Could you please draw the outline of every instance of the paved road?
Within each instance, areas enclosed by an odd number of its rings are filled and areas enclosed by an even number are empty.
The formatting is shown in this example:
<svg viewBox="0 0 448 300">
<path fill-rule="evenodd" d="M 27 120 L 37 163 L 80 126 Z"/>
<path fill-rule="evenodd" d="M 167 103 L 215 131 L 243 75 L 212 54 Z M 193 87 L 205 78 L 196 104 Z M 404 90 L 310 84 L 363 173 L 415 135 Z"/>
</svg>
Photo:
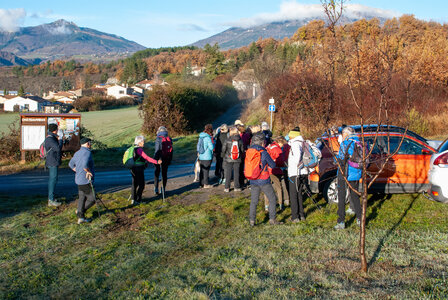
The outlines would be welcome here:
<svg viewBox="0 0 448 300">
<path fill-rule="evenodd" d="M 0 198 L 5 196 L 24 195 L 47 195 L 48 173 L 40 170 L 14 174 L 0 176 Z M 102 193 L 107 193 L 119 191 L 130 187 L 132 180 L 128 169 L 120 169 L 118 170 L 97 170 L 95 177 L 95 191 Z M 74 182 L 74 173 L 69 169 L 61 169 L 59 175 L 56 191 L 57 196 L 77 194 L 77 187 Z M 193 168 L 192 164 L 184 164 L 180 165 L 170 165 L 168 175 L 169 179 L 181 178 L 191 176 L 193 179 Z M 150 167 L 145 170 L 145 179 L 147 183 L 152 183 L 154 179 L 154 168 Z"/>
<path fill-rule="evenodd" d="M 0 175 L 0 199 L 5 196 L 24 195 L 47 195 L 48 189 L 48 173 L 40 169 L 16 174 L 6 175 Z M 102 193 L 109 193 L 119 191 L 131 187 L 132 179 L 129 170 L 123 168 L 117 170 L 103 169 L 97 170 L 95 177 L 95 191 Z M 64 169 L 60 169 L 56 191 L 56 196 L 69 196 L 77 194 L 77 187 L 74 182 L 74 174 L 69 168 Z M 242 101 L 228 110 L 213 123 L 215 128 L 221 125 L 222 123 L 233 124 L 235 120 L 239 118 L 244 107 L 245 102 Z M 190 164 L 170 165 L 168 175 L 169 179 L 179 179 L 187 177 L 191 177 L 191 182 L 194 177 L 193 172 L 193 162 Z M 154 168 L 150 167 L 145 170 L 145 177 L 146 183 L 153 183 L 154 177 Z M 214 169 L 214 163 L 211 168 Z"/>
</svg>

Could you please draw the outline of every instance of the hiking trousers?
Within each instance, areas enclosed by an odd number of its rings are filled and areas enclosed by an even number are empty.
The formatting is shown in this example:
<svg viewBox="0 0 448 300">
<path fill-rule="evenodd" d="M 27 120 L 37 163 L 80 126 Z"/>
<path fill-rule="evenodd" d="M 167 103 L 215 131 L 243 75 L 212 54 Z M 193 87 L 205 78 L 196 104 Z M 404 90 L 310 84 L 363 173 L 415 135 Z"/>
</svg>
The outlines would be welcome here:
<svg viewBox="0 0 448 300">
<path fill-rule="evenodd" d="M 230 187 L 232 176 L 232 171 L 233 169 L 234 179 L 234 188 L 238 189 L 241 188 L 240 175 L 241 162 L 227 162 L 224 164 L 225 184 L 225 189 L 230 189 Z"/>
<path fill-rule="evenodd" d="M 58 167 L 56 166 L 52 166 L 54 167 L 47 167 L 49 170 L 48 190 L 48 200 L 54 201 L 55 199 L 54 193 L 56 184 L 57 184 L 58 180 Z"/>
<path fill-rule="evenodd" d="M 300 218 L 305 220 L 305 216 L 303 204 L 303 189 L 304 189 L 308 179 L 308 175 L 302 175 L 298 176 L 293 176 L 289 177 L 289 191 L 290 195 L 291 215 L 291 219 L 294 220 Z"/>
<path fill-rule="evenodd" d="M 78 185 L 78 194 L 79 196 L 77 208 L 77 217 L 80 218 L 85 218 L 85 213 L 89 208 L 95 204 L 95 196 L 92 190 L 92 186 L 89 184 L 85 184 L 87 185 Z"/>
<path fill-rule="evenodd" d="M 211 166 L 212 160 L 200 160 L 200 174 L 199 178 L 200 182 L 200 186 L 209 185 L 209 171 Z"/>
<path fill-rule="evenodd" d="M 357 218 L 361 221 L 361 212 L 360 199 L 358 194 L 357 194 L 348 187 L 345 180 L 343 176 L 339 172 L 337 182 L 338 180 L 338 218 L 337 223 L 345 223 L 345 217 L 346 213 L 345 206 L 345 202 L 347 189 L 350 194 L 350 207 L 353 207 Z M 359 185 L 359 180 L 355 181 L 349 181 L 351 187 L 358 191 Z"/>
<path fill-rule="evenodd" d="M 256 212 L 260 194 L 262 192 L 268 197 L 269 201 L 269 219 L 273 221 L 276 217 L 276 200 L 274 192 L 272 185 L 270 183 L 263 185 L 259 185 L 251 184 L 251 200 L 250 207 L 249 218 L 251 221 L 255 221 L 256 217 Z"/>
<path fill-rule="evenodd" d="M 289 202 L 289 196 L 287 187 L 287 183 L 285 180 L 285 176 L 283 175 L 279 175 L 271 174 L 270 176 L 271 182 L 277 198 L 277 202 L 280 206 L 284 206 L 284 202 Z M 265 206 L 269 206 L 269 201 L 265 194 L 264 198 L 265 200 Z"/>
<path fill-rule="evenodd" d="M 216 157 L 215 175 L 217 177 L 220 179 L 224 179 L 225 168 L 223 163 L 223 159 L 220 154 L 217 154 Z"/>
<path fill-rule="evenodd" d="M 162 164 L 160 165 L 156 164 L 155 166 L 154 177 L 154 188 L 157 192 L 159 189 L 159 180 L 160 170 L 162 174 L 162 185 L 164 190 L 166 189 L 167 181 L 167 175 L 169 163 L 166 163 L 162 161 Z"/>
<path fill-rule="evenodd" d="M 139 202 L 142 201 L 142 195 L 145 185 L 145 180 L 144 175 L 145 165 L 140 165 L 142 166 L 138 166 L 132 167 L 131 171 L 132 179 L 132 189 L 131 194 L 132 200 Z"/>
</svg>

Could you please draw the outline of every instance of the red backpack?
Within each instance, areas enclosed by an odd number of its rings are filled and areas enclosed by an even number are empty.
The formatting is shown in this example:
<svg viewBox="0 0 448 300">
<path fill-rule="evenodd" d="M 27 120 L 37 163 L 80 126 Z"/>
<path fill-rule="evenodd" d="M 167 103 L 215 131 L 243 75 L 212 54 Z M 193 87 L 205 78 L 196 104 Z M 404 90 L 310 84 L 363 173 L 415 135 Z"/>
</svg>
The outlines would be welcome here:
<svg viewBox="0 0 448 300">
<path fill-rule="evenodd" d="M 238 144 L 238 140 L 232 140 L 231 152 L 230 157 L 232 160 L 236 160 L 240 157 Z"/>
<path fill-rule="evenodd" d="M 251 180 L 264 179 L 268 179 L 269 177 L 269 172 L 267 166 L 262 167 L 261 162 L 261 152 L 266 150 L 263 150 L 259 151 L 253 148 L 249 148 L 246 152 L 245 164 L 244 169 L 244 174 L 247 179 Z"/>
<path fill-rule="evenodd" d="M 163 137 L 163 136 L 161 137 L 162 141 L 162 158 L 166 158 L 170 159 L 172 156 L 173 149 L 172 144 L 172 139 L 169 137 Z"/>
</svg>

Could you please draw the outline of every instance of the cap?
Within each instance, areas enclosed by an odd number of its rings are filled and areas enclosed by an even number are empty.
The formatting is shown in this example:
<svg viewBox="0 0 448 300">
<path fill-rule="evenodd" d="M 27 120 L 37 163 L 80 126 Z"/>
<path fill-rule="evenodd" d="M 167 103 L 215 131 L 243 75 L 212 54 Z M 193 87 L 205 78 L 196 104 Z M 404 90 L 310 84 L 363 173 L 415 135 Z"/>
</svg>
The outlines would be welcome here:
<svg viewBox="0 0 448 300">
<path fill-rule="evenodd" d="M 86 143 L 93 141 L 91 139 L 87 138 L 82 138 L 81 141 L 79 141 L 81 145 L 88 144 Z"/>
</svg>

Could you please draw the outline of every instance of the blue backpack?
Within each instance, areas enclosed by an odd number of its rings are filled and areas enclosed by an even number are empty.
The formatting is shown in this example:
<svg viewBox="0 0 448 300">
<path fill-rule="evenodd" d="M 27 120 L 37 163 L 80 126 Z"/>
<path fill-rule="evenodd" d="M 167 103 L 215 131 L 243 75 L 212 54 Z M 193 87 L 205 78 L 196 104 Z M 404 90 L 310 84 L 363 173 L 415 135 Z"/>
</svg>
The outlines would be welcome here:
<svg viewBox="0 0 448 300">
<path fill-rule="evenodd" d="M 205 153 L 204 141 L 202 140 L 205 138 L 199 138 L 197 146 L 197 151 L 200 155 L 201 154 Z"/>
</svg>

